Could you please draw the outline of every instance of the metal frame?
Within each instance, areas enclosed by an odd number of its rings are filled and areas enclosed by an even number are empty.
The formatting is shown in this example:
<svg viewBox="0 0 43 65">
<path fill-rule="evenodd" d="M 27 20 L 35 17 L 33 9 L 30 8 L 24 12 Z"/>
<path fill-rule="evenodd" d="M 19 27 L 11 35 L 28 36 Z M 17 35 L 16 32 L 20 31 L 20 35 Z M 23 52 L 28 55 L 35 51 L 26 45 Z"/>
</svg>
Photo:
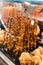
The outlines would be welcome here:
<svg viewBox="0 0 43 65">
<path fill-rule="evenodd" d="M 10 58 L 9 60 L 0 50 L 0 57 L 9 65 L 16 65 L 12 62 L 11 62 Z"/>
</svg>

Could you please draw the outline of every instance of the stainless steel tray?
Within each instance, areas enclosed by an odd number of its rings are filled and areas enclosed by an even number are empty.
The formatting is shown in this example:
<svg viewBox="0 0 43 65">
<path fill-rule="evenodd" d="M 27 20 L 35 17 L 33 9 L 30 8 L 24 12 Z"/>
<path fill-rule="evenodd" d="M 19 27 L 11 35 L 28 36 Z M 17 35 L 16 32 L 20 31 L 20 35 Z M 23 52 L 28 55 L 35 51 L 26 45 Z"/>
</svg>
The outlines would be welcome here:
<svg viewBox="0 0 43 65">
<path fill-rule="evenodd" d="M 0 52 L 0 62 L 1 60 L 0 65 L 16 65 L 4 54 L 1 50 Z"/>
</svg>

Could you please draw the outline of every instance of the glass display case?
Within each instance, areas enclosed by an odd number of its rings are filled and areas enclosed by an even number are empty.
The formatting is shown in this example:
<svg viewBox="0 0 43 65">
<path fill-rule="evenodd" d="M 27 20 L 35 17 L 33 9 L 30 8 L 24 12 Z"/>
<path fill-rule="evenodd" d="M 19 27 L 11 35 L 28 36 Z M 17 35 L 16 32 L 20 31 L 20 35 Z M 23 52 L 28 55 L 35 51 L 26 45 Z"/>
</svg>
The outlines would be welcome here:
<svg viewBox="0 0 43 65">
<path fill-rule="evenodd" d="M 1 4 L 0 11 L 0 50 L 3 56 L 3 53 L 11 62 L 12 63 L 13 63 L 12 65 L 16 64 L 14 65 L 33 65 L 31 64 L 36 65 L 40 65 L 38 64 L 42 65 L 41 64 L 42 61 L 43 59 L 42 57 L 43 53 L 42 54 L 43 48 L 42 49 L 43 45 L 43 40 L 42 42 L 43 38 L 43 21 L 42 23 L 43 19 L 40 17 L 36 17 L 36 14 L 37 12 L 35 11 L 37 7 L 38 7 L 37 11 L 39 12 L 37 13 L 40 14 L 39 11 L 41 7 L 39 6 L 43 6 L 38 4 L 39 5 L 37 5 L 30 2 L 29 3 L 27 2 L 23 2 L 25 1 L 21 2 L 17 1 L 18 2 L 14 2 L 10 1 L 12 2 L 4 2 L 0 3 Z M 12 64 L 6 64 L 6 61 L 5 63 L 1 57 L 0 58 L 0 62 L 1 60 L 0 65 L 2 62 L 2 65 L 10 65 Z M 35 15 L 32 13 L 36 12 Z M 41 60 L 40 57 L 41 55 L 42 60 Z M 40 60 L 35 60 L 38 59 Z M 38 53 L 39 51 L 39 55 Z"/>
</svg>

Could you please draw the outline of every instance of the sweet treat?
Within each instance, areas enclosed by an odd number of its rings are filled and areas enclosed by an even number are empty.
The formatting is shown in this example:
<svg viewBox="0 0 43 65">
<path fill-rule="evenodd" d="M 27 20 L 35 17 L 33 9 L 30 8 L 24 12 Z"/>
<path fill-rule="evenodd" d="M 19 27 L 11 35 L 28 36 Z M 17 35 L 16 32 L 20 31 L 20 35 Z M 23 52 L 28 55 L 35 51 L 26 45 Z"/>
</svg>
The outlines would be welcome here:
<svg viewBox="0 0 43 65">
<path fill-rule="evenodd" d="M 43 48 L 41 47 L 38 48 L 34 50 L 34 51 L 30 53 L 26 52 L 23 52 L 19 58 L 20 64 L 23 65 L 43 65 L 43 55 L 40 51 L 40 50 L 43 51 Z"/>
<path fill-rule="evenodd" d="M 32 59 L 29 53 L 27 52 L 23 52 L 20 57 L 19 60 L 21 65 L 30 65 L 32 60 Z"/>
</svg>

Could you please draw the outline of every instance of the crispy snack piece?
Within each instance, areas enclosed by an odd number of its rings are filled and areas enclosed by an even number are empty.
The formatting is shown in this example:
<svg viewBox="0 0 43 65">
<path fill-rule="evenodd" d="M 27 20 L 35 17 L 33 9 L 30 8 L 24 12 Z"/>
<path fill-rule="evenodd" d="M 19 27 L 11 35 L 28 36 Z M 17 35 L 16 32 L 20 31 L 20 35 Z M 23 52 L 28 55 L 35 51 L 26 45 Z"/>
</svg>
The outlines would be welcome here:
<svg viewBox="0 0 43 65">
<path fill-rule="evenodd" d="M 28 53 L 24 52 L 23 52 L 19 58 L 20 64 L 23 65 L 30 65 L 32 60 L 32 59 L 29 53 L 27 52 Z"/>
<path fill-rule="evenodd" d="M 0 27 L 0 43 L 3 43 L 4 41 L 4 32 L 6 31 L 2 30 L 1 29 Z"/>
<path fill-rule="evenodd" d="M 43 65 L 43 53 L 41 53 L 43 50 L 43 48 L 41 47 L 40 47 L 36 49 L 32 52 L 31 53 L 23 52 L 19 58 L 20 64 L 23 65 Z"/>
</svg>

